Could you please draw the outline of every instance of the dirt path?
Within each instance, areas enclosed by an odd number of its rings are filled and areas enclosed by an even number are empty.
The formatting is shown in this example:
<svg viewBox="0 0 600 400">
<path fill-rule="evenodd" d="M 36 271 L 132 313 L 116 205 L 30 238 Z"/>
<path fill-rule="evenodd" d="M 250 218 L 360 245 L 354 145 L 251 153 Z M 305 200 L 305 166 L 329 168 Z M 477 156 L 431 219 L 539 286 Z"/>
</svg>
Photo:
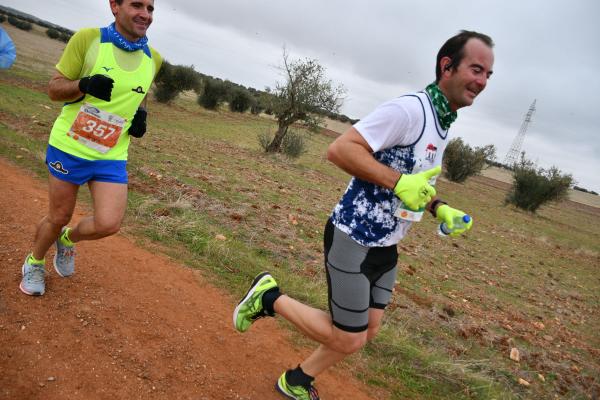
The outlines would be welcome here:
<svg viewBox="0 0 600 400">
<path fill-rule="evenodd" d="M 18 290 L 22 260 L 30 248 L 34 227 L 47 209 L 46 184 L 0 158 L 0 236 L 3 244 L 0 251 L 0 399 L 195 399 L 281 399 L 272 386 L 281 371 L 297 363 L 309 350 L 293 351 L 287 334 L 272 320 L 262 321 L 244 335 L 236 333 L 231 326 L 231 315 L 234 305 L 232 297 L 207 284 L 198 273 L 166 258 L 137 247 L 125 237 L 119 235 L 102 240 L 79 245 L 77 272 L 72 278 L 61 278 L 52 270 L 47 278 L 47 294 L 41 297 L 28 297 Z M 336 371 L 322 375 L 317 382 L 323 399 L 351 398 L 355 400 L 374 398 L 366 395 L 367 389 L 344 372 Z M 78 209 L 74 218 L 79 219 L 84 214 Z M 47 258 L 51 267 L 52 248 Z"/>
</svg>

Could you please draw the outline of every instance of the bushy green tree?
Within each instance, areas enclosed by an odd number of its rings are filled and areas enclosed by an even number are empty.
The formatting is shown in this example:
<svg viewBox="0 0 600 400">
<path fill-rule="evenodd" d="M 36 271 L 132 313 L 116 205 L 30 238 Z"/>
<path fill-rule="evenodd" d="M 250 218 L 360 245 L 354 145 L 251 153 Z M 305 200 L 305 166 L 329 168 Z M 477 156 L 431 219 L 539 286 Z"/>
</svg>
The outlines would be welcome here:
<svg viewBox="0 0 600 400">
<path fill-rule="evenodd" d="M 6 19 L 5 15 L 1 14 L 0 15 L 0 23 L 4 23 L 2 22 L 6 21 Z"/>
<path fill-rule="evenodd" d="M 31 30 L 33 26 L 30 22 L 25 21 L 18 19 L 13 16 L 9 16 L 8 18 L 8 22 L 19 29 L 27 31 Z"/>
<path fill-rule="evenodd" d="M 253 91 L 253 102 L 250 110 L 252 114 L 259 114 L 262 112 L 269 115 L 273 115 L 272 108 L 272 95 L 266 91 Z"/>
<path fill-rule="evenodd" d="M 513 172 L 513 185 L 506 198 L 506 202 L 527 211 L 534 212 L 542 205 L 548 202 L 563 200 L 567 198 L 569 188 L 573 182 L 573 177 L 569 174 L 563 174 L 554 166 L 548 169 L 541 168 L 537 169 L 534 163 L 526 159 L 523 152 L 520 161 L 514 165 Z"/>
<path fill-rule="evenodd" d="M 255 98 L 254 98 L 250 107 L 250 112 L 255 115 L 257 115 L 264 111 L 264 109 L 261 105 L 259 101 Z"/>
<path fill-rule="evenodd" d="M 247 111 L 250 107 L 252 105 L 253 101 L 252 97 L 247 90 L 237 88 L 233 90 L 230 96 L 229 103 L 229 107 L 231 111 L 236 112 L 243 113 Z"/>
<path fill-rule="evenodd" d="M 68 43 L 72 35 L 68 33 L 64 32 L 62 32 L 59 37 L 58 40 L 59 40 L 65 43 Z"/>
<path fill-rule="evenodd" d="M 53 39 L 59 39 L 61 35 L 61 33 L 57 30 L 53 28 L 50 28 L 46 30 L 46 32 L 47 36 Z"/>
<path fill-rule="evenodd" d="M 448 144 L 444 153 L 444 159 L 443 159 L 445 175 L 449 180 L 460 183 L 465 181 L 468 177 L 480 174 L 487 164 L 486 161 L 495 159 L 495 148 L 492 144 L 481 147 L 472 148 L 460 138 L 454 138 Z"/>
<path fill-rule="evenodd" d="M 200 79 L 198 73 L 195 71 L 193 66 L 172 65 L 165 60 L 155 80 L 156 84 L 156 89 L 154 93 L 156 100 L 162 103 L 168 103 L 177 97 L 179 93 L 185 90 L 195 90 L 197 91 L 200 85 Z"/>
<path fill-rule="evenodd" d="M 202 93 L 198 97 L 198 103 L 202 106 L 207 109 L 214 110 L 223 102 L 226 97 L 227 93 L 227 88 L 225 83 L 219 80 L 213 79 L 206 79 L 203 86 Z"/>
<path fill-rule="evenodd" d="M 325 68 L 315 59 L 295 60 L 289 60 L 287 52 L 283 51 L 283 64 L 281 70 L 286 82 L 277 82 L 272 94 L 272 103 L 270 108 L 277 119 L 278 128 L 272 141 L 267 148 L 267 152 L 281 152 L 284 139 L 290 126 L 296 122 L 301 121 L 312 131 L 316 131 L 323 121 L 322 112 L 338 112 L 341 106 L 345 89 L 340 85 L 334 85 L 332 81 L 327 79 L 325 75 Z M 315 113 L 318 109 L 319 114 Z"/>
</svg>

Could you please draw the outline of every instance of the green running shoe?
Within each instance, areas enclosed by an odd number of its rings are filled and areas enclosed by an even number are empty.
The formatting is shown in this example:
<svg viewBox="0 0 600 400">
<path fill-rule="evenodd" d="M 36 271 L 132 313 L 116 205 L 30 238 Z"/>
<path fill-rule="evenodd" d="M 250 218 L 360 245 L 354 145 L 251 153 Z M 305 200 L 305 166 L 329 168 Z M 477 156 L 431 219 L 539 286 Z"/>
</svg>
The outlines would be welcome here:
<svg viewBox="0 0 600 400">
<path fill-rule="evenodd" d="M 280 376 L 275 386 L 276 390 L 287 398 L 295 400 L 318 400 L 320 399 L 316 388 L 312 384 L 307 387 L 300 385 L 294 386 L 287 383 L 286 376 L 287 371 Z"/>
<path fill-rule="evenodd" d="M 258 319 L 267 316 L 273 316 L 263 308 L 262 299 L 263 294 L 269 290 L 277 287 L 277 284 L 274 278 L 267 272 L 263 272 L 256 276 L 249 290 L 235 308 L 233 315 L 233 321 L 234 327 L 238 332 L 246 332 L 252 324 Z"/>
</svg>

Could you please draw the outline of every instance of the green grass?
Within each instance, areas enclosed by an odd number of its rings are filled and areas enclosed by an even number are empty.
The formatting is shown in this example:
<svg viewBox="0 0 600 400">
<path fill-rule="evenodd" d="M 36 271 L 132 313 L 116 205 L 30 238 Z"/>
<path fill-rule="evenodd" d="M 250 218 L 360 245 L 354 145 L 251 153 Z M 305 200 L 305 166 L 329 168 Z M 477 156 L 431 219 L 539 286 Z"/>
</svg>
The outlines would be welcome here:
<svg viewBox="0 0 600 400">
<path fill-rule="evenodd" d="M 452 240 L 436 236 L 436 222 L 429 217 L 412 228 L 411 234 L 401 243 L 396 289 L 380 335 L 361 352 L 345 364 L 367 383 L 387 391 L 392 399 L 501 399 L 552 398 L 566 384 L 570 398 L 583 398 L 592 389 L 600 367 L 596 351 L 600 346 L 600 281 L 598 277 L 600 246 L 600 212 L 566 203 L 545 206 L 535 216 L 503 205 L 505 190 L 490 186 L 485 179 L 472 179 L 461 185 L 440 180 L 438 190 L 444 200 L 474 215 L 474 230 L 464 238 Z M 263 269 L 271 270 L 287 294 L 325 310 L 328 299 L 322 262 L 322 232 L 326 219 L 347 185 L 348 176 L 324 159 L 325 149 L 332 139 L 319 134 L 307 136 L 308 152 L 296 160 L 261 152 L 256 136 L 276 126 L 273 121 L 262 117 L 204 110 L 185 97 L 168 106 L 151 102 L 149 109 L 149 132 L 143 139 L 132 141 L 129 166 L 131 186 L 125 232 L 148 246 L 201 271 L 213 283 L 231 292 L 232 300 L 244 292 L 251 278 Z M 61 107 L 28 81 L 28 70 L 16 68 L 0 76 L 0 155 L 45 178 L 43 158 L 50 128 Z M 511 346 L 517 346 L 526 356 L 518 365 L 507 357 Z M 583 367 L 577 379 L 565 380 L 573 363 Z M 519 376 L 528 379 L 532 386 L 526 389 L 517 383 Z M 313 345 L 299 335 L 293 336 L 299 345 Z M 547 378 L 544 384 L 536 378 L 538 371 Z M 533 327 L 533 322 L 543 322 L 544 330 Z"/>
</svg>

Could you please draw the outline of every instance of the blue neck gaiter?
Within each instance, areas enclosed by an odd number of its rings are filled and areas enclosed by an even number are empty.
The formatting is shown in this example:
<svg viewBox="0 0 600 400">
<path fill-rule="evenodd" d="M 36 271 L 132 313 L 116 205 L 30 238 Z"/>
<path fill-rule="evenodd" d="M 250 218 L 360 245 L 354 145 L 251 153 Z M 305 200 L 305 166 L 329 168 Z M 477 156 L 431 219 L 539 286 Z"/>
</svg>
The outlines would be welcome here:
<svg viewBox="0 0 600 400">
<path fill-rule="evenodd" d="M 138 41 L 134 42 L 129 41 L 124 37 L 116 30 L 115 24 L 114 22 L 105 28 L 109 39 L 114 45 L 123 50 L 132 52 L 139 50 L 145 50 L 147 46 L 148 40 L 147 36 L 142 37 Z"/>
</svg>

